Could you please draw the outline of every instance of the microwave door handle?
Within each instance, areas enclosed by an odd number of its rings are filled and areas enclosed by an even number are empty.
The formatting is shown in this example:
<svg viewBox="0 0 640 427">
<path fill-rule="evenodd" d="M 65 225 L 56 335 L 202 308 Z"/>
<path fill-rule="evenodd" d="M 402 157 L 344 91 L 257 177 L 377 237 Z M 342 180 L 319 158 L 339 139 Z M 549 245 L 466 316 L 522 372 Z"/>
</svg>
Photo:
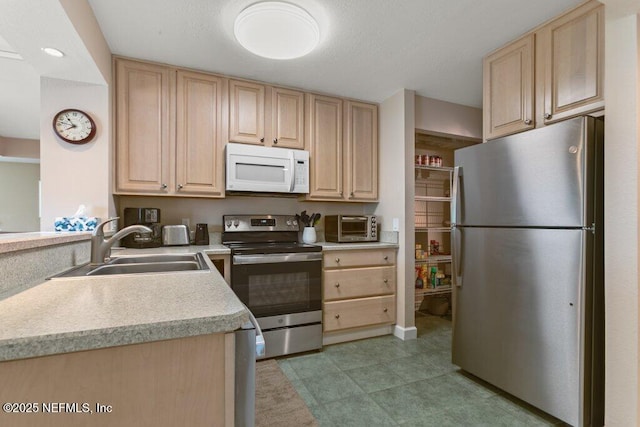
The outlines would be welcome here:
<svg viewBox="0 0 640 427">
<path fill-rule="evenodd" d="M 347 221 L 366 221 L 368 218 L 364 216 L 341 216 L 342 220 Z"/>
<path fill-rule="evenodd" d="M 290 183 L 289 192 L 293 192 L 295 184 L 295 159 L 294 152 L 290 150 L 289 154 L 290 170 Z"/>
</svg>

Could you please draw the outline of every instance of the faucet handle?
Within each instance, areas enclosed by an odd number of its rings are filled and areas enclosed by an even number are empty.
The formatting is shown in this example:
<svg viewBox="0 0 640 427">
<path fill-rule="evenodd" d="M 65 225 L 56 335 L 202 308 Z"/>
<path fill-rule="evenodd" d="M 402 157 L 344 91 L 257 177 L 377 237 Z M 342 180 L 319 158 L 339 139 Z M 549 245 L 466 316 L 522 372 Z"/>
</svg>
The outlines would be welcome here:
<svg viewBox="0 0 640 427">
<path fill-rule="evenodd" d="M 111 222 L 116 221 L 120 218 L 118 217 L 113 217 L 104 221 L 97 225 L 93 232 L 92 236 L 97 236 L 104 237 L 104 230 L 103 230 L 105 225 Z"/>
</svg>

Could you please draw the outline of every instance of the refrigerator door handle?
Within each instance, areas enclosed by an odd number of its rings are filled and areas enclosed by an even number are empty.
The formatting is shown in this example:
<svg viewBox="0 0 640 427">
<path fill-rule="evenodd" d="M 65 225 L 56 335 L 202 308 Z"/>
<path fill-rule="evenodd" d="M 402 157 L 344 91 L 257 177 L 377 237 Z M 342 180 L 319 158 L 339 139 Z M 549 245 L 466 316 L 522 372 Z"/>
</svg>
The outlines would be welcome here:
<svg viewBox="0 0 640 427">
<path fill-rule="evenodd" d="M 451 237 L 452 259 L 452 277 L 453 285 L 458 287 L 462 286 L 462 278 L 460 257 L 462 241 L 462 230 L 457 228 L 457 215 L 459 199 L 459 178 L 461 175 L 461 166 L 455 166 L 453 172 L 453 177 L 451 198 L 451 202 L 450 206 L 451 210 L 450 214 L 451 222 Z M 457 237 L 460 232 L 460 241 L 459 243 Z"/>
<path fill-rule="evenodd" d="M 461 166 L 455 166 L 453 170 L 453 177 L 450 209 L 451 209 L 450 215 L 451 221 L 451 225 L 452 229 L 455 229 L 457 222 L 457 214 L 459 198 L 458 194 L 459 192 L 459 178 L 461 174 Z"/>
</svg>

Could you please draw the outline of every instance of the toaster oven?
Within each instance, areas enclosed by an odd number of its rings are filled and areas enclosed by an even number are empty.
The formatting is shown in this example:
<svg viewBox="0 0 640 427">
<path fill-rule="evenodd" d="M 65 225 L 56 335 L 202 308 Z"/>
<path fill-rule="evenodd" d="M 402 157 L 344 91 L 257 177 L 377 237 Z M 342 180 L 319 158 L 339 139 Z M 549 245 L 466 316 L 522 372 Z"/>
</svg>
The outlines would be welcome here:
<svg viewBox="0 0 640 427">
<path fill-rule="evenodd" d="M 378 225 L 376 215 L 329 215 L 325 217 L 325 240 L 329 242 L 371 242 L 378 241 Z"/>
</svg>

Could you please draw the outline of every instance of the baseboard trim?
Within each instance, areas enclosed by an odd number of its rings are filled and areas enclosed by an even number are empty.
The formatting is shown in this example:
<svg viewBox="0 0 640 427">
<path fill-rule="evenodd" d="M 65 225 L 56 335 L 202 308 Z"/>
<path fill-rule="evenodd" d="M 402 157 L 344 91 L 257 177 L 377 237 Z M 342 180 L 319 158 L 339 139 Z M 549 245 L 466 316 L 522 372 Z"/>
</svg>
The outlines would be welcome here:
<svg viewBox="0 0 640 427">
<path fill-rule="evenodd" d="M 395 336 L 403 340 L 417 339 L 417 328 L 414 326 L 406 328 L 396 325 L 395 324 L 394 333 L 393 331 L 394 336 Z"/>
</svg>

